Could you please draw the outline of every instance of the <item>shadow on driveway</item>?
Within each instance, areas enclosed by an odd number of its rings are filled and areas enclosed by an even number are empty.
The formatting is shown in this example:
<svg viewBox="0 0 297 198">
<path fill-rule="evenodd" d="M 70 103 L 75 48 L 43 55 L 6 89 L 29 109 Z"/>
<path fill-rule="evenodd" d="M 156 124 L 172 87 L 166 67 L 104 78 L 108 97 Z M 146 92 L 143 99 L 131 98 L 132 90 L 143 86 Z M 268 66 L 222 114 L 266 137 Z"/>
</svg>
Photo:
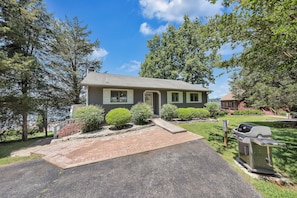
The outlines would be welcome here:
<svg viewBox="0 0 297 198">
<path fill-rule="evenodd" d="M 0 191 L 0 197 L 110 197 L 206 197 L 262 197 L 247 183 L 212 149 L 202 140 L 201 139 L 156 150 L 109 160 L 69 169 L 63 170 L 56 167 L 42 160 L 37 160 L 5 167 L 0 167 L 1 176 L 0 179 L 1 186 Z"/>
</svg>

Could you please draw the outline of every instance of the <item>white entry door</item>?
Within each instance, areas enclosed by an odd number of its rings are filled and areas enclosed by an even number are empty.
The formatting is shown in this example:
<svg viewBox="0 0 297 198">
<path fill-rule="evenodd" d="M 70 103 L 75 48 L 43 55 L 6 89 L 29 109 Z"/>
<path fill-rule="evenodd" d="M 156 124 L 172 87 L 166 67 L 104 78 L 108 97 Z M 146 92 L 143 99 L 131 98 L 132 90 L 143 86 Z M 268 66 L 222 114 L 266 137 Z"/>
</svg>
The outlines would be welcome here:
<svg viewBox="0 0 297 198">
<path fill-rule="evenodd" d="M 152 92 L 148 92 L 146 93 L 145 94 L 145 103 L 151 106 L 153 110 L 153 93 Z"/>
</svg>

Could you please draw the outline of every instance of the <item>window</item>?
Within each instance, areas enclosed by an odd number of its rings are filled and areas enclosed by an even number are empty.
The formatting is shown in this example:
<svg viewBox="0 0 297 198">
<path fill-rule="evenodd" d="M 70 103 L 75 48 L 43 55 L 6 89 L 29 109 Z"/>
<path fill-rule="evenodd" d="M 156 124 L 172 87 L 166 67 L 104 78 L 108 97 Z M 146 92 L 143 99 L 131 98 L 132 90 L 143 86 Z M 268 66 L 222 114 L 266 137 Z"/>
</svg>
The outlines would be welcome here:
<svg viewBox="0 0 297 198">
<path fill-rule="evenodd" d="M 179 102 L 179 93 L 173 92 L 172 95 L 172 102 Z"/>
<path fill-rule="evenodd" d="M 112 89 L 107 89 L 103 88 L 103 104 L 134 104 L 134 91 L 131 89 L 116 89 L 118 88 Z"/>
<path fill-rule="evenodd" d="M 113 103 L 123 102 L 127 102 L 127 91 L 111 91 L 110 94 L 111 92 L 110 102 Z"/>
<path fill-rule="evenodd" d="M 199 100 L 199 98 L 198 93 L 190 93 L 190 101 L 193 102 L 198 102 Z"/>
<path fill-rule="evenodd" d="M 179 91 L 167 91 L 167 103 L 183 103 L 183 92 Z"/>
<path fill-rule="evenodd" d="M 186 95 L 187 103 L 201 103 L 202 101 L 202 92 L 187 92 Z"/>
</svg>

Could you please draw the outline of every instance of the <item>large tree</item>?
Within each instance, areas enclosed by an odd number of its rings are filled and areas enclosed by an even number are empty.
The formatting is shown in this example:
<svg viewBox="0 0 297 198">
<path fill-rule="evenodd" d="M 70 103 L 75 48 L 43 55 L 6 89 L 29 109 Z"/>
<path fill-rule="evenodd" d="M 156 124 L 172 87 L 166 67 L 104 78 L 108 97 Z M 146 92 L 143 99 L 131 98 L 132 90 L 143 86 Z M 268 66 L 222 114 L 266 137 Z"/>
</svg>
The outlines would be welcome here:
<svg viewBox="0 0 297 198">
<path fill-rule="evenodd" d="M 36 97 L 38 93 L 39 86 L 42 80 L 41 75 L 41 65 L 38 58 L 39 54 L 42 50 L 44 43 L 47 37 L 50 16 L 46 11 L 44 5 L 41 0 L 2 0 L 0 3 L 0 54 L 1 58 L 0 67 L 0 77 L 1 81 L 0 86 L 1 93 L 0 97 L 1 117 L 6 113 L 9 115 L 21 115 L 22 119 L 22 139 L 27 141 L 28 127 L 27 129 L 28 114 L 33 111 L 36 105 Z"/>
<path fill-rule="evenodd" d="M 101 62 L 97 57 L 92 57 L 92 53 L 99 48 L 99 40 L 92 42 L 88 39 L 92 31 L 87 30 L 87 25 L 83 26 L 77 17 L 76 17 L 71 20 L 66 17 L 66 21 L 55 21 L 53 25 L 53 32 L 54 38 L 49 41 L 47 45 L 48 47 L 47 64 L 48 68 L 47 70 L 48 74 L 47 78 L 51 88 L 55 95 L 59 95 L 59 100 L 63 105 L 80 104 L 81 102 L 81 94 L 82 88 L 80 84 L 81 80 L 85 77 L 88 68 L 93 67 L 98 71 L 101 67 Z"/>
<path fill-rule="evenodd" d="M 285 0 L 279 1 L 275 0 L 267 1 L 247 0 L 243 1 L 239 0 L 224 0 L 224 5 L 231 10 L 227 13 L 216 17 L 209 21 L 208 26 L 216 32 L 219 32 L 219 36 L 215 39 L 220 41 L 220 45 L 227 44 L 234 46 L 241 46 L 245 49 L 240 53 L 234 54 L 232 58 L 223 62 L 222 67 L 242 67 L 238 77 L 232 84 L 234 94 L 239 87 L 246 92 L 241 97 L 245 99 L 256 106 L 267 105 L 271 107 L 277 108 L 281 106 L 289 107 L 293 106 L 291 98 L 295 97 L 297 90 L 295 85 L 297 82 L 297 71 L 296 67 L 297 61 L 297 50 L 296 46 L 297 36 L 297 0 Z"/>
<path fill-rule="evenodd" d="M 213 70 L 214 64 L 218 57 L 214 55 L 217 49 L 213 45 L 206 26 L 201 24 L 201 22 L 197 19 L 191 21 L 188 16 L 184 16 L 184 22 L 177 30 L 171 25 L 168 26 L 167 31 L 162 34 L 162 36 L 154 35 L 152 39 L 148 41 L 148 48 L 150 50 L 141 66 L 140 76 L 149 77 L 168 79 L 178 79 L 195 84 L 201 84 L 202 86 L 206 86 L 210 83 L 214 82 Z M 211 52 L 210 49 L 214 49 Z"/>
</svg>

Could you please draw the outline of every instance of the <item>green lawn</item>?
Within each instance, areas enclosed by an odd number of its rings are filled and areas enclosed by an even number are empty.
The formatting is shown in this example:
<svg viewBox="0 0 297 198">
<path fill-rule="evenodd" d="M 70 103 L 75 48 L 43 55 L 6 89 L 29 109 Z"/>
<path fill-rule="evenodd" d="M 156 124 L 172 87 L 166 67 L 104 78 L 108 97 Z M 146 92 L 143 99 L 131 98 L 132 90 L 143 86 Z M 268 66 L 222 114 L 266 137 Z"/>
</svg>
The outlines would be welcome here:
<svg viewBox="0 0 297 198">
<path fill-rule="evenodd" d="M 257 179 L 253 179 L 245 174 L 234 162 L 234 158 L 237 157 L 237 140 L 232 137 L 231 130 L 237 127 L 242 122 L 252 122 L 261 125 L 269 126 L 271 129 L 273 138 L 281 142 L 287 143 L 285 148 L 272 148 L 274 169 L 289 177 L 292 181 L 297 182 L 297 168 L 296 164 L 297 154 L 297 127 L 294 128 L 285 122 L 276 122 L 272 121 L 281 119 L 271 117 L 261 116 L 224 116 L 226 117 L 221 117 L 219 122 L 200 122 L 185 124 L 179 124 L 179 126 L 204 137 L 208 144 L 214 148 L 228 163 L 248 181 L 265 197 L 297 197 L 297 191 L 296 187 L 288 186 L 283 186 L 281 187 L 273 183 Z M 224 147 L 223 142 L 222 120 L 228 120 L 229 122 L 228 126 L 229 130 L 228 139 L 228 147 Z"/>
</svg>

